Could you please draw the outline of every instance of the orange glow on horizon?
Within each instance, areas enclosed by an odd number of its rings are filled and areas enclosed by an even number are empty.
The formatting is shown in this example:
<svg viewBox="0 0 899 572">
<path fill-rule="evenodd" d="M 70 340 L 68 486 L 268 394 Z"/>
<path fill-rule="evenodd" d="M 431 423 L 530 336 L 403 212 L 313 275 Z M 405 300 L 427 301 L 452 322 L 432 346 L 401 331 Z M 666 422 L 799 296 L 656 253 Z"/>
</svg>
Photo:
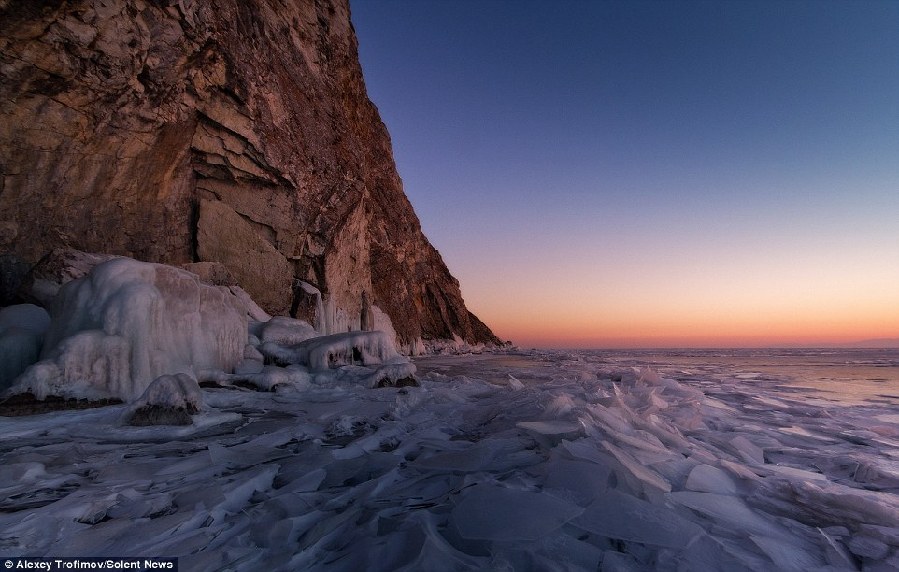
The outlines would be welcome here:
<svg viewBox="0 0 899 572">
<path fill-rule="evenodd" d="M 743 290 L 699 290 L 668 285 L 658 288 L 636 285 L 632 290 L 607 288 L 593 296 L 586 296 L 573 289 L 554 295 L 546 291 L 520 291 L 515 298 L 482 292 L 488 303 L 479 300 L 474 312 L 500 337 L 522 347 L 573 348 L 709 347 L 757 347 L 791 345 L 809 346 L 852 343 L 864 340 L 899 338 L 899 295 L 888 289 L 859 286 L 854 292 L 834 287 L 832 282 L 815 291 L 779 284 L 785 291 L 776 293 L 775 288 L 763 289 L 754 284 Z M 531 301 L 524 309 L 519 303 L 523 298 Z"/>
<path fill-rule="evenodd" d="M 899 241 L 879 237 L 847 234 L 844 227 L 830 227 L 826 235 L 792 234 L 793 225 L 765 228 L 749 224 L 739 232 L 714 229 L 706 233 L 698 223 L 684 231 L 680 225 L 669 235 L 638 226 L 600 235 L 593 225 L 582 236 L 575 227 L 565 227 L 567 234 L 516 245 L 488 243 L 483 250 L 453 259 L 449 267 L 461 269 L 458 273 L 468 307 L 500 337 L 525 347 L 720 347 L 790 345 L 810 346 L 899 337 Z"/>
</svg>

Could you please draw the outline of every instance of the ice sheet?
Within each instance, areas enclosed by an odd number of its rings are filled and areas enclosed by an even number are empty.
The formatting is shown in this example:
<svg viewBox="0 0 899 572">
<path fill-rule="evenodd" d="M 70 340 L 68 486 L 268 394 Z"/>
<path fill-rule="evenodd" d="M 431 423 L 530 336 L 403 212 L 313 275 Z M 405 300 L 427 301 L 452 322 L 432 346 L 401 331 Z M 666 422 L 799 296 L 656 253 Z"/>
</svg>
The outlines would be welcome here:
<svg viewBox="0 0 899 572">
<path fill-rule="evenodd" d="M 122 422 L 128 405 L 0 420 L 0 544 L 7 555 L 95 556 L 113 553 L 178 556 L 184 569 L 284 570 L 381 568 L 402 570 L 539 569 L 803 570 L 890 569 L 899 556 L 895 435 L 899 435 L 894 402 L 803 402 L 802 391 L 779 381 L 771 371 L 743 379 L 713 359 L 685 368 L 683 362 L 647 371 L 644 357 L 607 352 L 514 352 L 416 359 L 421 387 L 371 389 L 362 381 L 381 365 L 346 365 L 320 371 L 269 364 L 263 372 L 234 375 L 262 375 L 255 390 L 235 384 L 202 390 L 203 410 L 185 427 L 129 427 Z M 780 405 L 766 408 L 758 397 Z"/>
</svg>

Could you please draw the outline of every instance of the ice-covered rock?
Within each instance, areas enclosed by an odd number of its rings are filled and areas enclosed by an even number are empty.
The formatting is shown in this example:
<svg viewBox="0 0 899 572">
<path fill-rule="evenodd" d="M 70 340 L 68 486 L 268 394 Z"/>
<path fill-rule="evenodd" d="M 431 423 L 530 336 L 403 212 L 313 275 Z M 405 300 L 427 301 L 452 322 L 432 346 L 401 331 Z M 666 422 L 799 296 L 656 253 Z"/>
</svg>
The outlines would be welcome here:
<svg viewBox="0 0 899 572">
<path fill-rule="evenodd" d="M 416 371 L 416 366 L 410 362 L 403 362 L 399 363 L 390 363 L 379 366 L 372 375 L 367 378 L 366 383 L 368 387 L 376 387 L 380 388 L 389 387 L 415 387 L 419 385 L 414 376 Z"/>
<path fill-rule="evenodd" d="M 399 355 L 394 346 L 393 342 L 385 333 L 378 331 L 371 332 L 351 332 L 313 338 L 302 344 L 297 349 L 306 353 L 306 362 L 312 370 L 324 370 L 344 365 L 377 365 L 387 363 L 402 363 L 408 360 Z"/>
<path fill-rule="evenodd" d="M 304 366 L 290 365 L 286 367 L 264 366 L 257 372 L 237 373 L 226 378 L 233 385 L 249 386 L 254 389 L 265 391 L 273 391 L 283 386 L 293 386 L 299 388 L 307 387 L 310 382 L 311 376 Z"/>
<path fill-rule="evenodd" d="M 45 307 L 50 306 L 63 285 L 74 280 L 86 276 L 93 268 L 102 263 L 117 257 L 113 255 L 96 253 L 90 253 L 70 248 L 56 248 L 40 260 L 29 272 L 20 290 L 23 297 L 32 300 Z"/>
<path fill-rule="evenodd" d="M 203 397 L 196 379 L 184 373 L 170 375 L 163 375 L 155 379 L 138 399 L 130 406 L 126 415 L 128 424 L 137 426 L 156 425 L 187 425 L 191 423 L 191 416 L 199 412 L 203 405 Z"/>
<path fill-rule="evenodd" d="M 303 337 L 314 331 L 303 321 L 273 318 L 276 327 L 259 349 L 267 363 L 281 366 L 300 365 L 308 368 L 314 375 L 317 384 L 327 384 L 338 382 L 363 385 L 369 387 L 397 387 L 417 385 L 414 375 L 417 367 L 407 358 L 398 353 L 390 336 L 382 331 L 360 331 L 306 338 L 298 343 L 285 345 L 274 340 L 288 341 L 292 336 Z M 264 327 L 262 333 L 264 340 L 266 333 Z"/>
<path fill-rule="evenodd" d="M 264 368 L 264 361 L 260 359 L 244 358 L 235 366 L 234 373 L 238 375 L 253 374 L 257 374 L 262 372 Z"/>
<path fill-rule="evenodd" d="M 255 302 L 246 291 L 235 285 L 228 286 L 228 289 L 244 306 L 249 319 L 259 322 L 268 322 L 272 317 Z"/>
<path fill-rule="evenodd" d="M 7 307 L 0 309 L 0 391 L 5 389 L 30 365 L 36 362 L 39 357 L 44 335 L 50 323 L 49 315 L 43 308 L 30 304 L 22 304 Z"/>
<path fill-rule="evenodd" d="M 284 346 L 294 346 L 319 335 L 313 327 L 305 321 L 283 316 L 275 316 L 261 326 L 259 337 L 263 343 L 269 342 Z"/>
<path fill-rule="evenodd" d="M 154 379 L 162 375 L 210 370 L 231 371 L 241 358 L 247 337 L 246 309 L 228 290 L 203 284 L 195 274 L 170 266 L 140 262 L 126 258 L 116 258 L 95 267 L 90 274 L 63 286 L 51 309 L 51 324 L 46 337 L 41 361 L 29 368 L 10 391 L 20 393 L 30 391 L 40 399 L 50 395 L 93 398 L 116 397 L 128 401 L 136 400 Z"/>
</svg>

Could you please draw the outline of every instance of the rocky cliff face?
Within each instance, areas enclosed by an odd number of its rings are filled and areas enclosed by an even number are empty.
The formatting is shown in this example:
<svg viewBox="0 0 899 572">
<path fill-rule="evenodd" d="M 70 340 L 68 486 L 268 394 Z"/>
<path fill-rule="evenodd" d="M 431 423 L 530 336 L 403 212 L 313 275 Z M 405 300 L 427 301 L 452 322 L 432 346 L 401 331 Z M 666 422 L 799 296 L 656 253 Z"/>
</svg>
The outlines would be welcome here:
<svg viewBox="0 0 899 572">
<path fill-rule="evenodd" d="M 423 235 L 394 166 L 389 136 L 365 90 L 347 0 L 9 0 L 0 2 L 0 171 L 0 246 L 7 290 L 55 247 L 68 247 L 172 264 L 219 261 L 268 312 L 309 318 L 331 331 L 377 325 L 380 308 L 390 316 L 401 343 L 458 336 L 473 342 L 497 341 L 488 328 L 466 310 L 457 282 L 449 273 L 440 256 Z"/>
</svg>

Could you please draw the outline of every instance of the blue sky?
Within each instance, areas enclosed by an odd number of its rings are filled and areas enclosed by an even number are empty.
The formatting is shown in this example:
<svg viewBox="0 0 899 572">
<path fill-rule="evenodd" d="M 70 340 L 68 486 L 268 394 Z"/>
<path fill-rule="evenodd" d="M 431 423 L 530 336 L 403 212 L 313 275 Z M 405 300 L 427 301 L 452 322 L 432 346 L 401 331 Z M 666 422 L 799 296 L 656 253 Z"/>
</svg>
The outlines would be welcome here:
<svg viewBox="0 0 899 572">
<path fill-rule="evenodd" d="M 425 231 L 460 281 L 468 305 L 503 337 L 528 345 L 613 345 L 749 344 L 782 338 L 805 341 L 899 334 L 899 2 L 614 2 L 351 0 L 352 15 L 368 90 L 391 134 L 398 170 Z"/>
</svg>

